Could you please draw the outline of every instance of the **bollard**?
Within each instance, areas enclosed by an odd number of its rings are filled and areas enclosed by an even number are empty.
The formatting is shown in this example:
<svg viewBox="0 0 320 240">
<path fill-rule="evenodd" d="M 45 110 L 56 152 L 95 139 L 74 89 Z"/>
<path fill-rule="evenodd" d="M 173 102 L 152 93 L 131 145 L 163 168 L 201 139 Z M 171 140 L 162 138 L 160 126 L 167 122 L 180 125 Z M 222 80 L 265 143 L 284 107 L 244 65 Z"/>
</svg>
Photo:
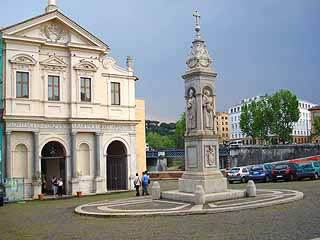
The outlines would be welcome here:
<svg viewBox="0 0 320 240">
<path fill-rule="evenodd" d="M 152 187 L 152 200 L 159 200 L 161 197 L 160 186 L 158 182 L 153 182 Z"/>
<path fill-rule="evenodd" d="M 195 205 L 201 205 L 205 204 L 205 195 L 204 191 L 203 186 L 199 185 L 197 185 L 196 188 L 194 200 Z"/>
<path fill-rule="evenodd" d="M 246 190 L 246 193 L 247 197 L 256 197 L 256 188 L 255 184 L 253 180 L 249 180 L 248 183 Z"/>
</svg>

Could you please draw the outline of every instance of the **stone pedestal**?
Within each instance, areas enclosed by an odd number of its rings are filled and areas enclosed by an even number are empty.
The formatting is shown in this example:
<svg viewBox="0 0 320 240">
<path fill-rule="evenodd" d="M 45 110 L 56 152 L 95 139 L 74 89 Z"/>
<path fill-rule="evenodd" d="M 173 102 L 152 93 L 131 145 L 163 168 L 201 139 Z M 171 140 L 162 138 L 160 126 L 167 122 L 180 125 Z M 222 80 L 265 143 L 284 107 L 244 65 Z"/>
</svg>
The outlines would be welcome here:
<svg viewBox="0 0 320 240">
<path fill-rule="evenodd" d="M 71 183 L 70 181 L 71 185 L 71 191 L 72 195 L 76 195 L 77 192 L 81 191 L 80 186 L 80 182 L 78 178 L 72 178 Z"/>
<path fill-rule="evenodd" d="M 106 191 L 104 182 L 104 178 L 102 177 L 96 177 L 94 180 L 95 185 L 95 189 L 96 193 L 105 193 Z"/>
<path fill-rule="evenodd" d="M 34 182 L 32 183 L 33 193 L 33 197 L 34 199 L 38 199 L 38 195 L 42 193 L 42 186 L 41 182 Z"/>
</svg>

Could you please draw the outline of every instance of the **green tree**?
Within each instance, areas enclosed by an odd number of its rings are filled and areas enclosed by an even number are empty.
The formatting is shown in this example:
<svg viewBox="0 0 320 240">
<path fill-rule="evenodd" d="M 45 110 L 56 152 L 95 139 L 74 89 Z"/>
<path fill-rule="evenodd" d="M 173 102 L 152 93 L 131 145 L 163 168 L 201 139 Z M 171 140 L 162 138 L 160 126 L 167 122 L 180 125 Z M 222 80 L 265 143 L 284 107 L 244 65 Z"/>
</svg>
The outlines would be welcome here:
<svg viewBox="0 0 320 240">
<path fill-rule="evenodd" d="M 175 148 L 175 142 L 173 138 L 169 136 L 161 136 L 159 133 L 151 132 L 147 134 L 147 136 L 146 140 L 150 147 L 153 148 L 157 149 L 162 148 Z"/>
<path fill-rule="evenodd" d="M 314 116 L 313 123 L 313 130 L 312 137 L 315 138 L 320 136 L 320 116 L 316 116 L 315 118 Z"/>
<path fill-rule="evenodd" d="M 293 124 L 299 120 L 300 113 L 299 110 L 299 103 L 297 97 L 288 90 L 280 90 L 273 95 L 268 98 L 268 101 L 272 110 L 272 118 L 273 120 L 271 126 L 271 133 L 279 137 L 280 141 L 283 143 L 288 142 L 292 142 L 292 136 L 291 136 L 293 129 Z"/>
<path fill-rule="evenodd" d="M 186 129 L 186 118 L 185 111 L 181 116 L 179 120 L 176 122 L 175 137 L 176 148 L 184 148 L 184 136 Z"/>
</svg>

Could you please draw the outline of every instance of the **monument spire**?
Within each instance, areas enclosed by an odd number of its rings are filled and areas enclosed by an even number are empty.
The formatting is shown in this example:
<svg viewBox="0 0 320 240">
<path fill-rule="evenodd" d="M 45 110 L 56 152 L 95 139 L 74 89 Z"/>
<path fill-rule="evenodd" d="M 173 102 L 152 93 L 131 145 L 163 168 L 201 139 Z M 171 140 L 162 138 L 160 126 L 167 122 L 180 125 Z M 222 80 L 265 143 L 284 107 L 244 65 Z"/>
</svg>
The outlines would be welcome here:
<svg viewBox="0 0 320 240">
<path fill-rule="evenodd" d="M 200 40 L 201 38 L 200 29 L 201 31 L 200 24 L 200 19 L 201 17 L 198 10 L 196 10 L 193 14 L 193 15 L 195 18 L 195 27 L 196 35 L 196 39 Z"/>
<path fill-rule="evenodd" d="M 58 9 L 56 2 L 56 0 L 48 0 L 48 6 L 46 8 L 46 13 L 54 11 Z"/>
</svg>

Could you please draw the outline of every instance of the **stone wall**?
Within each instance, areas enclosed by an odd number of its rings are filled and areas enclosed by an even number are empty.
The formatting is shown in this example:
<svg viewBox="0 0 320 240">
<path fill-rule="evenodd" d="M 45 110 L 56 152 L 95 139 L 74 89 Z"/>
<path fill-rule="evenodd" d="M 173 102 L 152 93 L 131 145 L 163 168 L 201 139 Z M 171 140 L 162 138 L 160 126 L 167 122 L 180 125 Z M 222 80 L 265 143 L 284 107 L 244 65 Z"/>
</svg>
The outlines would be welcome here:
<svg viewBox="0 0 320 240">
<path fill-rule="evenodd" d="M 320 144 L 294 144 L 292 145 L 264 145 L 242 146 L 232 146 L 230 150 L 230 159 L 228 167 L 239 166 L 253 165 L 258 164 L 288 160 L 307 157 L 311 156 L 320 155 Z"/>
</svg>

